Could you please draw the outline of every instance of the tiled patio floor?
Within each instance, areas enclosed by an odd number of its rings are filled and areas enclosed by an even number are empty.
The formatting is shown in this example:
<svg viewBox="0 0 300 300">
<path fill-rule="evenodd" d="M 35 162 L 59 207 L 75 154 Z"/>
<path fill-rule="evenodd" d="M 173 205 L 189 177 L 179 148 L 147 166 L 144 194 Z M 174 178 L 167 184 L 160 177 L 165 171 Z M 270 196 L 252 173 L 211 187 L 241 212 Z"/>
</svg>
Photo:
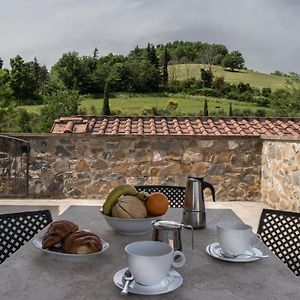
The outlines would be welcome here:
<svg viewBox="0 0 300 300">
<path fill-rule="evenodd" d="M 103 200 L 91 199 L 0 199 L 0 213 L 4 213 L 15 212 L 24 210 L 37 209 L 49 208 L 54 216 L 54 217 L 64 212 L 69 206 L 74 205 L 78 205 L 97 206 L 103 204 Z M 268 208 L 265 204 L 257 202 L 247 202 L 236 201 L 232 202 L 206 202 L 206 207 L 212 209 L 231 209 L 246 223 L 252 226 L 255 231 L 258 225 L 260 215 L 263 208 Z"/>
</svg>

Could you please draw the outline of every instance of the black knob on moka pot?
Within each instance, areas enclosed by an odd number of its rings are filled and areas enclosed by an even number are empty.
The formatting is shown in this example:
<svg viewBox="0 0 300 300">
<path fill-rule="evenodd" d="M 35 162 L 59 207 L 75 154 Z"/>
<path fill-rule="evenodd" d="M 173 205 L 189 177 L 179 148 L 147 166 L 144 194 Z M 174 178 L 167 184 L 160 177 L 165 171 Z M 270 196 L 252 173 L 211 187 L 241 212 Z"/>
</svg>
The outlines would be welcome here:
<svg viewBox="0 0 300 300">
<path fill-rule="evenodd" d="M 209 183 L 204 181 L 204 178 L 200 178 L 196 177 L 188 176 L 186 184 L 186 190 L 184 203 L 183 208 L 183 216 L 182 223 L 186 225 L 190 225 L 194 229 L 200 229 L 205 228 L 206 224 L 206 216 L 205 207 L 204 192 L 203 194 L 204 189 L 208 188 L 212 191 L 213 201 L 215 201 L 215 190 L 213 186 Z"/>
</svg>

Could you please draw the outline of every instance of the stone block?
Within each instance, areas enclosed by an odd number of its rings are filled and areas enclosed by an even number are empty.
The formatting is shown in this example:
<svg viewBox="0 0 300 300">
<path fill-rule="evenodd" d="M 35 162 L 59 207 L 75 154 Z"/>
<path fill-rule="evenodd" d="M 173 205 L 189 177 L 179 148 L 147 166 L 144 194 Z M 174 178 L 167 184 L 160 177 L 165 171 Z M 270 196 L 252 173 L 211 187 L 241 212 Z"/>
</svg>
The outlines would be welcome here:
<svg viewBox="0 0 300 300">
<path fill-rule="evenodd" d="M 80 172 L 89 171 L 90 170 L 89 166 L 86 161 L 85 159 L 80 159 L 75 166 L 75 170 L 76 172 Z"/>
<path fill-rule="evenodd" d="M 234 141 L 235 140 L 231 140 L 229 141 L 228 142 L 228 148 L 231 150 L 238 148 L 239 146 L 238 142 Z"/>
<path fill-rule="evenodd" d="M 192 151 L 191 150 L 187 150 L 184 154 L 182 158 L 184 162 L 190 162 L 195 163 L 193 162 L 198 162 L 202 161 L 202 157 L 201 153 Z"/>
<path fill-rule="evenodd" d="M 101 170 L 107 168 L 108 166 L 107 162 L 101 159 L 96 159 L 92 164 L 92 168 L 96 169 L 97 170 Z"/>
<path fill-rule="evenodd" d="M 66 172 L 70 170 L 70 164 L 68 160 L 64 159 L 59 159 L 52 164 L 52 169 L 54 173 L 62 173 Z"/>
</svg>

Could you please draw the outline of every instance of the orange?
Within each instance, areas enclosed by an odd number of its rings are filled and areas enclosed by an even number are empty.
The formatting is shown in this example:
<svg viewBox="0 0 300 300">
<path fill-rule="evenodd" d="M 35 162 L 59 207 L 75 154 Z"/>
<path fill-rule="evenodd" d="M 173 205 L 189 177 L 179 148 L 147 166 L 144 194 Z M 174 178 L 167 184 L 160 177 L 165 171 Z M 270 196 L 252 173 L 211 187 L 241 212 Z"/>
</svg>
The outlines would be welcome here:
<svg viewBox="0 0 300 300">
<path fill-rule="evenodd" d="M 159 192 L 154 192 L 156 193 L 151 193 L 146 199 L 145 204 L 148 214 L 154 216 L 159 216 L 165 214 L 168 209 L 169 206 L 168 199 L 164 194 Z"/>
</svg>

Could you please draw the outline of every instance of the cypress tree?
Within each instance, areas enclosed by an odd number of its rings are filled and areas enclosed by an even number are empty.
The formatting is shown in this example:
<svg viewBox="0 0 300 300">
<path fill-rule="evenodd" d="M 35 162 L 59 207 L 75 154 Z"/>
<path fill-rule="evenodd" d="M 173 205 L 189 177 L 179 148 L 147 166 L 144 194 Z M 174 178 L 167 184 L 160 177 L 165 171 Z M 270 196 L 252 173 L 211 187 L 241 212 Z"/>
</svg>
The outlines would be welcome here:
<svg viewBox="0 0 300 300">
<path fill-rule="evenodd" d="M 146 48 L 147 54 L 147 58 L 150 63 L 151 61 L 151 45 L 149 42 L 147 45 L 147 50 Z"/>
<path fill-rule="evenodd" d="M 168 82 L 168 63 L 170 60 L 170 56 L 167 49 L 167 44 L 164 49 L 163 62 L 163 70 L 162 77 L 163 85 L 166 86 Z"/>
<path fill-rule="evenodd" d="M 109 84 L 110 83 L 106 82 L 104 90 L 103 104 L 102 113 L 104 115 L 110 115 L 109 98 Z"/>
<path fill-rule="evenodd" d="M 152 64 L 157 68 L 159 68 L 159 62 L 156 52 L 156 50 L 153 44 L 151 47 L 151 64 Z"/>
<path fill-rule="evenodd" d="M 230 100 L 229 107 L 229 116 L 233 116 L 232 104 Z"/>
<path fill-rule="evenodd" d="M 141 56 L 141 51 L 138 46 L 136 46 L 133 51 L 135 58 L 138 58 L 138 60 Z"/>
<path fill-rule="evenodd" d="M 204 104 L 204 116 L 208 116 L 208 105 L 207 100 L 205 97 Z"/>
</svg>

